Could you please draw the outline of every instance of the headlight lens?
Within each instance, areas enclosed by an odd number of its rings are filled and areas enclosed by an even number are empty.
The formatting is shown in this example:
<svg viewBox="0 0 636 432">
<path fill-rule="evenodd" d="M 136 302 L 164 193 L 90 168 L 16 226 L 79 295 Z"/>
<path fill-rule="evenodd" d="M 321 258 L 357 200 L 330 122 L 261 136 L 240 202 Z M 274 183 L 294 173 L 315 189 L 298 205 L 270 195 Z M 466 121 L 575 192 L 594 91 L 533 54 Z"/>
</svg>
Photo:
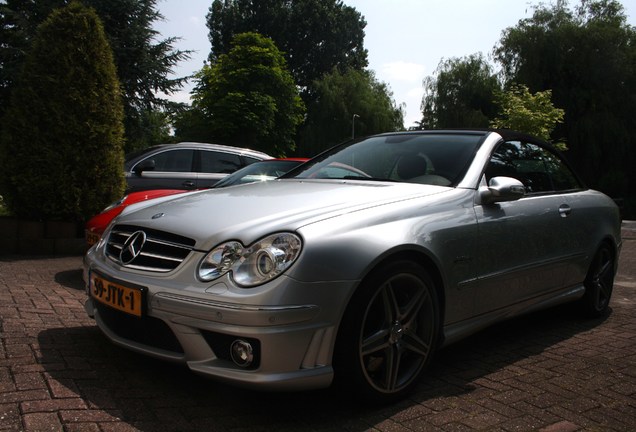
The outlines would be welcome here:
<svg viewBox="0 0 636 432">
<path fill-rule="evenodd" d="M 302 243 L 297 235 L 290 233 L 277 233 L 264 238 L 246 248 L 238 241 L 231 241 L 219 245 L 209 252 L 199 265 L 198 272 L 199 279 L 206 282 L 216 279 L 231 271 L 234 281 L 241 286 L 250 287 L 262 284 L 278 276 L 290 267 L 300 254 Z"/>
</svg>

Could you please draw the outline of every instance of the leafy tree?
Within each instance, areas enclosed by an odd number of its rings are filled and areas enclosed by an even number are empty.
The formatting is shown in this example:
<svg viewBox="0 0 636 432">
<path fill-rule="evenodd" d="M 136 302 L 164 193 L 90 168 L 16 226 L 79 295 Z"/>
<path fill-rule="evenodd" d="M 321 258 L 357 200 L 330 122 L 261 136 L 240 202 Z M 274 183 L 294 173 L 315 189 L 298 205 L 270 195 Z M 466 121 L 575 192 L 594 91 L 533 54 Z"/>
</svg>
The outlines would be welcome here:
<svg viewBox="0 0 636 432">
<path fill-rule="evenodd" d="M 392 94 L 386 84 L 377 81 L 373 73 L 369 71 L 361 71 L 352 69 L 342 72 L 335 68 L 332 72 L 313 84 L 315 94 L 308 108 L 308 116 L 301 135 L 301 146 L 298 152 L 303 156 L 312 156 L 334 145 L 351 138 L 354 130 L 355 121 L 355 136 L 361 136 L 403 129 L 404 113 L 402 107 L 396 107 L 392 98 Z"/>
<path fill-rule="evenodd" d="M 556 132 L 567 140 L 570 158 L 587 183 L 612 195 L 636 198 L 628 185 L 636 184 L 635 170 L 636 124 L 632 118 L 636 108 L 636 28 L 627 24 L 623 8 L 619 2 L 612 0 L 583 0 L 572 10 L 566 1 L 560 0 L 554 4 L 537 6 L 532 17 L 519 21 L 516 26 L 506 29 L 495 51 L 496 58 L 502 65 L 506 81 L 526 84 L 532 92 L 552 89 L 554 103 L 565 110 L 566 114 L 563 124 L 557 127 Z"/>
<path fill-rule="evenodd" d="M 154 108 L 140 109 L 134 113 L 135 127 L 128 126 L 127 142 L 129 145 L 125 147 L 126 153 L 134 149 L 142 149 L 160 143 L 169 143 L 173 141 L 172 132 L 171 127 L 175 103 L 169 102 L 162 102 L 161 104 L 166 106 L 159 108 Z M 124 116 L 126 130 L 126 119 L 130 122 L 131 118 Z"/>
<path fill-rule="evenodd" d="M 198 108 L 196 102 L 193 106 L 187 106 L 175 111 L 172 117 L 172 123 L 174 131 L 174 138 L 175 142 L 214 142 L 215 140 L 211 120 L 201 108 Z"/>
<path fill-rule="evenodd" d="M 552 92 L 548 90 L 531 94 L 526 85 L 513 85 L 508 91 L 497 93 L 495 100 L 500 109 L 499 115 L 490 123 L 493 128 L 505 128 L 527 133 L 548 141 L 551 139 L 551 134 L 557 124 L 562 122 L 565 112 L 561 109 L 555 108 L 551 100 Z M 564 149 L 563 145 L 559 146 Z"/>
<path fill-rule="evenodd" d="M 282 156 L 294 149 L 295 145 L 293 138 L 297 127 L 302 121 L 305 108 L 283 56 L 271 40 L 256 33 L 246 33 L 235 36 L 233 45 L 228 54 L 221 55 L 214 64 L 205 66 L 197 75 L 198 82 L 193 92 L 193 107 L 200 111 L 199 118 L 205 119 L 209 126 L 209 140 L 226 144 L 257 149 L 273 155 Z"/>
<path fill-rule="evenodd" d="M 178 63 L 189 56 L 189 52 L 173 49 L 176 38 L 158 39 L 159 33 L 153 29 L 153 22 L 164 19 L 156 9 L 157 0 L 82 0 L 83 4 L 94 8 L 101 19 L 108 39 L 114 53 L 125 111 L 126 151 L 146 147 L 158 133 L 159 135 L 166 124 L 155 124 L 159 130 L 149 130 L 150 118 L 159 118 L 168 101 L 158 97 L 157 92 L 169 94 L 177 90 L 182 86 L 184 78 L 168 78 Z M 70 0 L 1 0 L 5 3 L 0 5 L 0 56 L 0 116 L 9 99 L 9 94 L 37 27 L 55 9 L 68 4 Z"/>
<path fill-rule="evenodd" d="M 122 144 L 123 140 L 123 110 L 113 57 L 100 20 L 92 9 L 88 9 L 76 1 L 55 11 L 39 26 L 28 51 L 3 122 L 3 133 L 0 142 L 0 191 L 9 207 L 16 216 L 29 219 L 70 220 L 82 221 L 101 210 L 106 204 L 121 196 L 124 189 Z"/>
<path fill-rule="evenodd" d="M 344 5 L 340 0 L 214 0 L 207 18 L 211 46 L 210 61 L 214 62 L 219 56 L 229 51 L 231 41 L 234 35 L 245 32 L 257 32 L 272 39 L 278 48 L 284 52 L 290 69 L 297 84 L 304 89 L 311 88 L 311 84 L 336 67 L 343 71 L 349 68 L 361 70 L 368 65 L 367 53 L 363 45 L 365 21 L 359 12 L 352 7 Z"/>
<path fill-rule="evenodd" d="M 497 109 L 494 99 L 495 93 L 500 90 L 500 84 L 491 67 L 480 53 L 461 58 L 453 58 L 441 61 L 433 76 L 425 78 L 424 83 L 425 93 L 422 100 L 422 108 L 423 114 L 422 127 L 428 128 L 487 127 L 490 119 L 494 117 Z"/>
</svg>

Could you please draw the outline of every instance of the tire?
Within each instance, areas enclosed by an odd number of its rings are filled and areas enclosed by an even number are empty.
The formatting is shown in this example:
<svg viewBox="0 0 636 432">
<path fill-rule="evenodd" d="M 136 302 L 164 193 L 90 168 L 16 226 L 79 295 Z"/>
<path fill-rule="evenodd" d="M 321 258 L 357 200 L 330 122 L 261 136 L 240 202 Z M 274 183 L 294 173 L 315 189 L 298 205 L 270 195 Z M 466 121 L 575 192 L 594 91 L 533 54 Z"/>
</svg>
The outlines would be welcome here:
<svg viewBox="0 0 636 432">
<path fill-rule="evenodd" d="M 608 309 L 613 289 L 614 279 L 615 260 L 613 252 L 611 248 L 608 244 L 603 244 L 596 253 L 591 263 L 584 283 L 585 287 L 585 293 L 580 302 L 582 311 L 587 317 L 594 318 L 600 317 L 606 313 Z"/>
<path fill-rule="evenodd" d="M 367 277 L 352 299 L 343 318 L 337 340 L 334 363 L 336 383 L 346 390 L 353 392 L 367 401 L 385 403 L 402 398 L 415 386 L 430 360 L 435 349 L 439 333 L 439 306 L 436 289 L 432 280 L 424 269 L 409 261 L 395 261 L 382 266 Z"/>
</svg>

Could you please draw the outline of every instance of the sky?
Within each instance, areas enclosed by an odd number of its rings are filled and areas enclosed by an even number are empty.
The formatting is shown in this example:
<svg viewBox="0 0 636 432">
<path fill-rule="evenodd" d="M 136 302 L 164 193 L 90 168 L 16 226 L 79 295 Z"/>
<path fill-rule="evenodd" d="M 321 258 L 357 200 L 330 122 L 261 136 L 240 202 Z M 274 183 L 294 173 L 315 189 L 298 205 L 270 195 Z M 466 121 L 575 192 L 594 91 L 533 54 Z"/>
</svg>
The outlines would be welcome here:
<svg viewBox="0 0 636 432">
<path fill-rule="evenodd" d="M 538 0 L 345 0 L 342 2 L 358 10 L 366 21 L 364 45 L 368 52 L 369 68 L 374 71 L 377 79 L 389 85 L 396 105 L 405 105 L 405 127 L 409 127 L 421 119 L 420 103 L 424 92 L 422 82 L 427 76 L 433 75 L 440 62 L 445 59 L 465 57 L 472 54 L 481 53 L 489 59 L 505 28 L 514 27 L 520 20 L 532 17 L 533 5 L 539 4 Z M 161 38 L 174 37 L 182 38 L 173 46 L 178 49 L 194 51 L 189 61 L 180 63 L 173 73 L 176 77 L 189 76 L 201 68 L 210 51 L 206 18 L 212 0 L 158 0 L 157 7 L 165 20 L 155 24 L 155 29 L 160 32 Z M 636 0 L 622 0 L 629 25 L 636 26 Z M 178 93 L 170 96 L 173 100 L 190 103 L 189 94 L 192 88 L 192 82 Z M 571 0 L 570 5 L 579 4 L 578 0 Z"/>
</svg>

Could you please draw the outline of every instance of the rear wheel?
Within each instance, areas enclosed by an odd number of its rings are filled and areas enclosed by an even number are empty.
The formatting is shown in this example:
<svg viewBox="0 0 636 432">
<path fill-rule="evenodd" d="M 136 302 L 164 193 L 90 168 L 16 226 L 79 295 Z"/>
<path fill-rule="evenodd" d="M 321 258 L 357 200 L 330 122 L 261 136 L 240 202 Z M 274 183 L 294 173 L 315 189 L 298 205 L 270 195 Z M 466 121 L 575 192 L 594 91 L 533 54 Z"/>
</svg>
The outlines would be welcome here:
<svg viewBox="0 0 636 432">
<path fill-rule="evenodd" d="M 598 317 L 602 315 L 607 311 L 613 290 L 615 261 L 613 252 L 608 244 L 603 244 L 596 253 L 588 271 L 585 283 L 585 293 L 581 301 L 582 310 L 588 317 Z"/>
<path fill-rule="evenodd" d="M 353 298 L 343 320 L 337 341 L 335 363 L 336 379 L 365 398 L 377 402 L 386 402 L 403 397 L 416 383 L 429 361 L 434 351 L 439 330 L 439 308 L 436 291 L 431 278 L 423 268 L 409 261 L 397 261 L 383 266 L 369 276 Z"/>
</svg>

